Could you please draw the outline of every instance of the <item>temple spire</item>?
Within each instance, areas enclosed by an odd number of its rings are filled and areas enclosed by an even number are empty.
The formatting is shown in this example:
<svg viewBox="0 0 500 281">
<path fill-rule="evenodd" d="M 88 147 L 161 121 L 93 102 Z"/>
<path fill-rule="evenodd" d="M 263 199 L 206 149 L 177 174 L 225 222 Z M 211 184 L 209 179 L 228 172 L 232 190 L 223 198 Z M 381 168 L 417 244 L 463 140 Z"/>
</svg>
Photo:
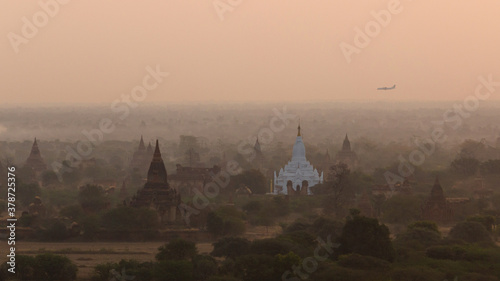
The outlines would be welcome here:
<svg viewBox="0 0 500 281">
<path fill-rule="evenodd" d="M 343 147 L 341 148 L 345 151 L 350 151 L 351 149 L 350 141 L 349 141 L 347 133 L 343 142 Z"/>
<path fill-rule="evenodd" d="M 138 150 L 143 151 L 141 150 L 146 150 L 146 148 L 143 140 L 143 136 L 141 134 L 141 138 Z"/>
<path fill-rule="evenodd" d="M 301 136 L 301 132 L 300 131 L 301 129 L 300 124 L 300 120 L 299 118 L 298 131 L 298 135 L 296 136 Z"/>
<path fill-rule="evenodd" d="M 145 188 L 153 187 L 157 184 L 161 184 L 163 188 L 169 188 L 167 181 L 167 172 L 165 168 L 163 160 L 160 153 L 158 140 L 156 140 L 156 146 L 153 158 L 150 165 L 148 172 L 147 181 Z"/>
<path fill-rule="evenodd" d="M 162 158 L 161 157 L 161 151 L 160 153 L 158 138 L 156 141 L 156 145 L 153 157 L 153 161 L 157 160 L 157 161 L 161 160 L 163 162 Z"/>
<path fill-rule="evenodd" d="M 147 152 L 149 155 L 153 154 L 153 149 L 150 141 L 147 148 Z"/>
</svg>

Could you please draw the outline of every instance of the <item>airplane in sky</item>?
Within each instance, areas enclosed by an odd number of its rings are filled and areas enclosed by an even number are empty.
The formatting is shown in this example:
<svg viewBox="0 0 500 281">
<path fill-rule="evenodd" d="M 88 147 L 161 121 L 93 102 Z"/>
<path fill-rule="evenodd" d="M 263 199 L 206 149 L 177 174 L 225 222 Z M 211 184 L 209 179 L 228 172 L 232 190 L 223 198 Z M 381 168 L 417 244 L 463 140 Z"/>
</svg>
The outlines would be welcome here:
<svg viewBox="0 0 500 281">
<path fill-rule="evenodd" d="M 385 87 L 377 88 L 377 90 L 391 90 L 395 89 L 396 85 L 394 84 L 393 86 L 389 88 L 390 87 Z"/>
</svg>

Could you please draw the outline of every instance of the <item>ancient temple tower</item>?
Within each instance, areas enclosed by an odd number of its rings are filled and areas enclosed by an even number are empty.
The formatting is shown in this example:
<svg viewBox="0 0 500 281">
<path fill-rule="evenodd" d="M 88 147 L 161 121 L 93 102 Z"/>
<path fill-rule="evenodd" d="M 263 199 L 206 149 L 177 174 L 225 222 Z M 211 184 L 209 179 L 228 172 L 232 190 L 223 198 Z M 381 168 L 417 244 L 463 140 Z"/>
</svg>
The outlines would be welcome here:
<svg viewBox="0 0 500 281">
<path fill-rule="evenodd" d="M 441 186 L 438 178 L 436 176 L 436 179 L 430 195 L 422 209 L 422 217 L 424 220 L 428 220 L 432 221 L 441 222 L 449 221 L 453 219 L 453 212 L 446 200 L 443 190 Z"/>
<path fill-rule="evenodd" d="M 41 173 L 47 169 L 45 162 L 42 157 L 38 146 L 36 138 L 35 138 L 30 154 L 26 161 L 25 166 L 31 168 L 35 175 L 35 176 L 39 176 Z"/>
<path fill-rule="evenodd" d="M 357 165 L 358 161 L 356 153 L 352 151 L 351 146 L 351 144 L 348 138 L 347 133 L 344 139 L 342 149 L 337 153 L 336 158 L 336 162 L 338 163 L 342 163 L 347 164 L 350 169 L 355 168 Z"/>
<path fill-rule="evenodd" d="M 130 170 L 134 172 L 144 173 L 146 171 L 152 156 L 152 149 L 150 144 L 147 150 L 143 140 L 143 139 L 142 135 L 141 137 L 138 149 L 134 153 L 132 159 L 130 163 Z M 151 149 L 151 152 L 148 151 L 148 149 Z"/>
<path fill-rule="evenodd" d="M 132 199 L 131 206 L 136 207 L 145 207 L 154 209 L 158 212 L 159 218 L 162 223 L 173 223 L 176 219 L 176 211 L 177 207 L 180 203 L 180 196 L 175 189 L 170 188 L 167 179 L 167 173 L 160 151 L 157 139 L 153 157 L 147 175 L 147 181 L 142 189 L 138 191 L 136 196 Z"/>
</svg>

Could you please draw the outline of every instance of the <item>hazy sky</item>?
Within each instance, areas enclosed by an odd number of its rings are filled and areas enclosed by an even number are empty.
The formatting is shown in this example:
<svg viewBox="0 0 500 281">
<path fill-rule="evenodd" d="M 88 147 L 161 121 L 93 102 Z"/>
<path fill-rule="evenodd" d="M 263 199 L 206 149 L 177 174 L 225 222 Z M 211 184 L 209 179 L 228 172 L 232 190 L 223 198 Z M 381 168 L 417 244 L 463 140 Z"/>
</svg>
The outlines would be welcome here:
<svg viewBox="0 0 500 281">
<path fill-rule="evenodd" d="M 500 82 L 500 0 L 471 0 L 401 0 L 401 13 L 392 15 L 391 21 L 348 63 L 339 45 L 343 42 L 354 45 L 355 27 L 363 29 L 374 18 L 371 12 L 385 10 L 391 1 L 371 0 L 244 0 L 223 15 L 224 21 L 219 16 L 212 0 L 181 1 L 177 0 L 140 1 L 134 0 L 105 1 L 99 0 L 72 1 L 60 7 L 44 26 L 16 47 L 12 45 L 10 36 L 23 37 L 23 16 L 31 22 L 36 14 L 43 21 L 42 9 L 38 1 L 4 0 L 0 12 L 2 42 L 0 46 L 0 103 L 110 103 L 142 83 L 146 66 L 158 66 L 171 74 L 159 87 L 149 93 L 145 102 L 235 101 L 370 100 L 462 100 L 474 92 L 478 76 L 491 74 Z M 376 87 L 398 85 L 395 91 L 376 91 Z M 217 0 L 221 3 L 231 2 L 238 4 L 237 0 Z M 490 98 L 499 99 L 500 90 Z"/>
</svg>

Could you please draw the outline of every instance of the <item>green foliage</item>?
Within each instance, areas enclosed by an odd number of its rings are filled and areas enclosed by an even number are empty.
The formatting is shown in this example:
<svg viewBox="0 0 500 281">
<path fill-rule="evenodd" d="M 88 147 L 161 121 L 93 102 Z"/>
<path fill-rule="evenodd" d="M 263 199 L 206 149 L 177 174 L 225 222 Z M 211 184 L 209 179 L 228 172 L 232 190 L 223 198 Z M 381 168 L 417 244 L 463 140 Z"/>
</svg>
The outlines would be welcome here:
<svg viewBox="0 0 500 281">
<path fill-rule="evenodd" d="M 182 260 L 177 261 L 175 260 L 163 260 L 155 264 L 153 272 L 154 280 L 163 281 L 193 281 L 193 265 L 191 262 Z"/>
<path fill-rule="evenodd" d="M 428 248 L 426 251 L 426 256 L 431 258 L 438 259 L 460 260 L 461 260 L 465 259 L 466 251 L 464 248 L 457 246 L 435 246 Z"/>
<path fill-rule="evenodd" d="M 53 219 L 48 221 L 48 227 L 39 234 L 42 241 L 62 241 L 68 238 L 69 234 L 65 224 L 61 221 L 57 219 Z"/>
<path fill-rule="evenodd" d="M 19 280 L 54 281 L 67 281 L 76 280 L 77 266 L 70 261 L 67 257 L 46 253 L 48 254 L 41 254 L 34 257 L 21 255 L 16 255 L 16 272 L 14 275 L 7 271 L 8 266 L 5 262 L 0 268 L 0 277 L 3 280 Z"/>
<path fill-rule="evenodd" d="M 208 232 L 215 236 L 220 236 L 231 235 L 235 236 L 245 233 L 246 227 L 243 221 L 243 213 L 232 206 L 223 206 L 216 210 L 208 213 L 207 218 L 207 228 Z"/>
<path fill-rule="evenodd" d="M 211 254 L 216 257 L 226 257 L 230 258 L 235 259 L 240 256 L 249 253 L 250 249 L 250 241 L 245 238 L 233 237 L 225 237 L 214 243 L 213 244 L 213 250 Z"/>
<path fill-rule="evenodd" d="M 344 226 L 342 222 L 334 220 L 324 217 L 318 217 L 313 223 L 310 230 L 314 236 L 318 236 L 324 238 L 330 236 L 334 239 L 335 239 L 341 235 L 343 227 Z"/>
<path fill-rule="evenodd" d="M 492 216 L 491 215 L 487 216 L 483 216 L 475 215 L 477 216 L 472 216 L 467 218 L 467 221 L 476 222 L 480 223 L 484 226 L 487 231 L 491 233 L 493 230 L 494 225 L 495 227 L 496 222 L 495 218 Z"/>
<path fill-rule="evenodd" d="M 279 236 L 278 238 L 281 240 L 287 240 L 293 243 L 300 245 L 306 248 L 313 247 L 317 244 L 316 239 L 316 237 L 313 237 L 309 232 L 303 231 L 297 231 L 293 232 L 290 232 Z"/>
<path fill-rule="evenodd" d="M 73 221 L 77 221 L 81 219 L 84 215 L 84 212 L 80 205 L 72 205 L 62 208 L 59 212 L 61 216 L 67 217 Z"/>
<path fill-rule="evenodd" d="M 85 186 L 81 187 L 78 195 L 78 199 L 81 206 L 85 211 L 92 212 L 97 212 L 106 208 L 109 204 L 109 200 L 105 194 L 102 186 L 92 185 L 88 184 Z"/>
<path fill-rule="evenodd" d="M 34 183 L 30 183 L 26 184 L 21 182 L 17 184 L 16 193 L 16 201 L 20 201 L 23 204 L 27 206 L 33 201 L 36 196 L 41 196 L 42 194 L 41 189 L 38 184 Z"/>
<path fill-rule="evenodd" d="M 384 224 L 380 225 L 377 219 L 369 218 L 361 216 L 357 216 L 352 219 L 347 221 L 344 227 L 341 235 L 339 239 L 340 246 L 339 249 L 339 253 L 342 254 L 356 253 L 362 255 L 375 257 L 389 261 L 393 261 L 395 257 L 395 251 L 393 247 L 389 236 L 390 234 L 388 229 Z"/>
<path fill-rule="evenodd" d="M 58 207 L 65 206 L 70 202 L 76 202 L 78 199 L 78 191 L 75 189 L 46 189 L 42 190 L 42 198 L 47 201 L 47 203 Z"/>
<path fill-rule="evenodd" d="M 339 265 L 347 268 L 367 270 L 387 270 L 391 268 L 391 264 L 385 260 L 384 260 L 369 256 L 365 256 L 357 254 L 350 254 L 348 255 L 344 255 L 339 257 L 338 263 Z"/>
<path fill-rule="evenodd" d="M 85 216 L 81 221 L 81 223 L 83 230 L 83 239 L 86 241 L 92 241 L 96 239 L 96 236 L 99 231 L 101 223 L 101 219 L 99 216 L 95 215 L 87 215 L 89 216 Z"/>
<path fill-rule="evenodd" d="M 314 275 L 307 280 L 322 281 L 368 281 L 366 280 L 375 281 L 381 281 L 386 279 L 375 278 L 378 276 L 372 271 L 367 272 L 360 270 L 356 270 L 335 265 L 330 265 L 323 270 L 319 270 L 312 274 Z M 298 277 L 295 281 L 300 280 Z M 293 280 L 292 278 L 288 280 Z"/>
<path fill-rule="evenodd" d="M 286 272 L 286 271 L 291 269 L 293 266 L 298 265 L 300 264 L 301 260 L 300 256 L 299 256 L 293 252 L 289 252 L 289 253 L 285 255 L 279 254 L 275 256 L 274 263 L 274 270 L 279 273 L 280 272 Z"/>
<path fill-rule="evenodd" d="M 58 184 L 59 184 L 58 176 L 57 175 L 54 171 L 50 170 L 46 170 L 48 171 L 43 172 L 41 176 L 42 182 L 42 186 L 46 187 L 51 185 Z"/>
<path fill-rule="evenodd" d="M 63 256 L 51 254 L 40 254 L 35 257 L 36 265 L 34 272 L 34 274 L 38 280 L 48 280 L 52 281 L 59 280 L 76 280 L 77 266 L 71 262 L 69 258 Z"/>
<path fill-rule="evenodd" d="M 431 221 L 417 221 L 408 225 L 408 229 L 422 228 L 425 229 L 439 233 L 438 227 L 436 223 Z"/>
<path fill-rule="evenodd" d="M 160 261 L 165 260 L 190 260 L 197 254 L 197 250 L 196 246 L 194 242 L 188 241 L 181 239 L 176 239 L 158 248 L 159 252 L 156 256 L 156 259 Z"/>
<path fill-rule="evenodd" d="M 267 239 L 255 240 L 251 242 L 250 251 L 251 254 L 259 255 L 263 255 L 274 256 L 278 254 L 286 254 L 291 251 L 291 243 L 287 242 L 280 239 L 272 238 Z"/>
<path fill-rule="evenodd" d="M 274 196 L 273 199 L 272 204 L 273 208 L 272 211 L 274 212 L 267 215 L 274 215 L 278 217 L 285 216 L 287 216 L 290 212 L 290 207 L 288 201 L 282 196 Z"/>
<path fill-rule="evenodd" d="M 32 226 L 32 224 L 38 219 L 34 216 L 29 214 L 23 214 L 19 219 L 18 221 L 19 225 L 24 227 L 28 227 Z"/>
<path fill-rule="evenodd" d="M 241 208 L 249 214 L 256 214 L 260 212 L 258 211 L 261 211 L 264 205 L 263 204 L 260 200 L 252 200 L 248 202 Z"/>
<path fill-rule="evenodd" d="M 148 230 L 156 229 L 158 226 L 157 212 L 153 210 L 145 208 L 136 208 L 124 206 L 120 206 L 110 210 L 102 215 L 102 220 L 103 224 L 106 228 L 114 230 L 127 231 L 135 229 Z"/>
<path fill-rule="evenodd" d="M 400 234 L 396 237 L 395 242 L 396 244 L 416 249 L 424 249 L 424 248 L 432 245 L 436 245 L 441 242 L 441 236 L 439 232 L 437 232 L 431 228 L 427 227 L 421 227 L 409 226 L 406 232 Z"/>
<path fill-rule="evenodd" d="M 417 197 L 408 195 L 395 195 L 387 200 L 382 206 L 383 218 L 385 222 L 405 225 L 412 221 L 418 220 L 421 215 L 421 201 Z"/>
<path fill-rule="evenodd" d="M 36 261 L 35 257 L 31 256 L 23 255 L 16 255 L 16 266 L 15 275 L 7 271 L 10 267 L 5 261 L 0 267 L 0 280 L 10 280 L 14 279 L 21 280 L 36 280 L 34 273 L 36 265 Z"/>
<path fill-rule="evenodd" d="M 286 233 L 291 233 L 297 231 L 304 231 L 308 230 L 311 226 L 310 224 L 302 222 L 303 221 L 296 221 L 294 222 L 288 226 L 286 228 L 283 232 Z"/>
<path fill-rule="evenodd" d="M 267 181 L 264 175 L 259 170 L 253 169 L 249 169 L 251 170 L 246 170 L 239 174 L 231 177 L 230 182 L 230 186 L 231 184 L 233 190 L 236 190 L 241 185 L 249 187 L 253 194 L 266 194 L 269 190 Z"/>
<path fill-rule="evenodd" d="M 443 281 L 445 278 L 444 274 L 440 273 L 439 271 L 424 267 L 413 266 L 415 267 L 399 268 L 394 270 L 391 274 L 391 280 L 396 281 Z"/>
<path fill-rule="evenodd" d="M 206 280 L 217 273 L 217 269 L 218 269 L 216 260 L 212 257 L 207 255 L 196 255 L 193 259 L 193 264 L 194 278 L 197 280 Z"/>
<path fill-rule="evenodd" d="M 214 276 L 210 277 L 207 281 L 241 281 L 241 279 L 238 279 L 234 277 L 228 276 Z"/>
<path fill-rule="evenodd" d="M 473 221 L 469 221 L 465 222 L 461 222 L 457 224 L 450 230 L 449 237 L 453 239 L 459 239 L 470 243 L 483 242 L 492 242 L 492 238 L 484 226 L 480 223 Z"/>
<path fill-rule="evenodd" d="M 480 161 L 475 158 L 467 156 L 460 157 L 452 161 L 450 165 L 453 172 L 455 172 L 457 175 L 470 176 L 474 175 L 479 167 L 480 163 Z"/>
<path fill-rule="evenodd" d="M 118 263 L 112 263 L 98 264 L 94 269 L 94 273 L 92 277 L 92 281 L 107 281 L 115 279 L 116 280 L 120 280 L 121 277 L 123 280 L 146 281 L 150 281 L 153 279 L 152 272 L 153 274 L 154 264 L 151 262 L 141 262 L 134 260 L 122 260 Z"/>
<path fill-rule="evenodd" d="M 269 280 L 280 280 L 281 274 L 283 273 L 277 273 L 273 267 L 274 263 L 274 257 L 267 255 L 247 255 L 239 257 L 236 261 L 236 276 L 240 277 L 244 281 Z"/>
</svg>

